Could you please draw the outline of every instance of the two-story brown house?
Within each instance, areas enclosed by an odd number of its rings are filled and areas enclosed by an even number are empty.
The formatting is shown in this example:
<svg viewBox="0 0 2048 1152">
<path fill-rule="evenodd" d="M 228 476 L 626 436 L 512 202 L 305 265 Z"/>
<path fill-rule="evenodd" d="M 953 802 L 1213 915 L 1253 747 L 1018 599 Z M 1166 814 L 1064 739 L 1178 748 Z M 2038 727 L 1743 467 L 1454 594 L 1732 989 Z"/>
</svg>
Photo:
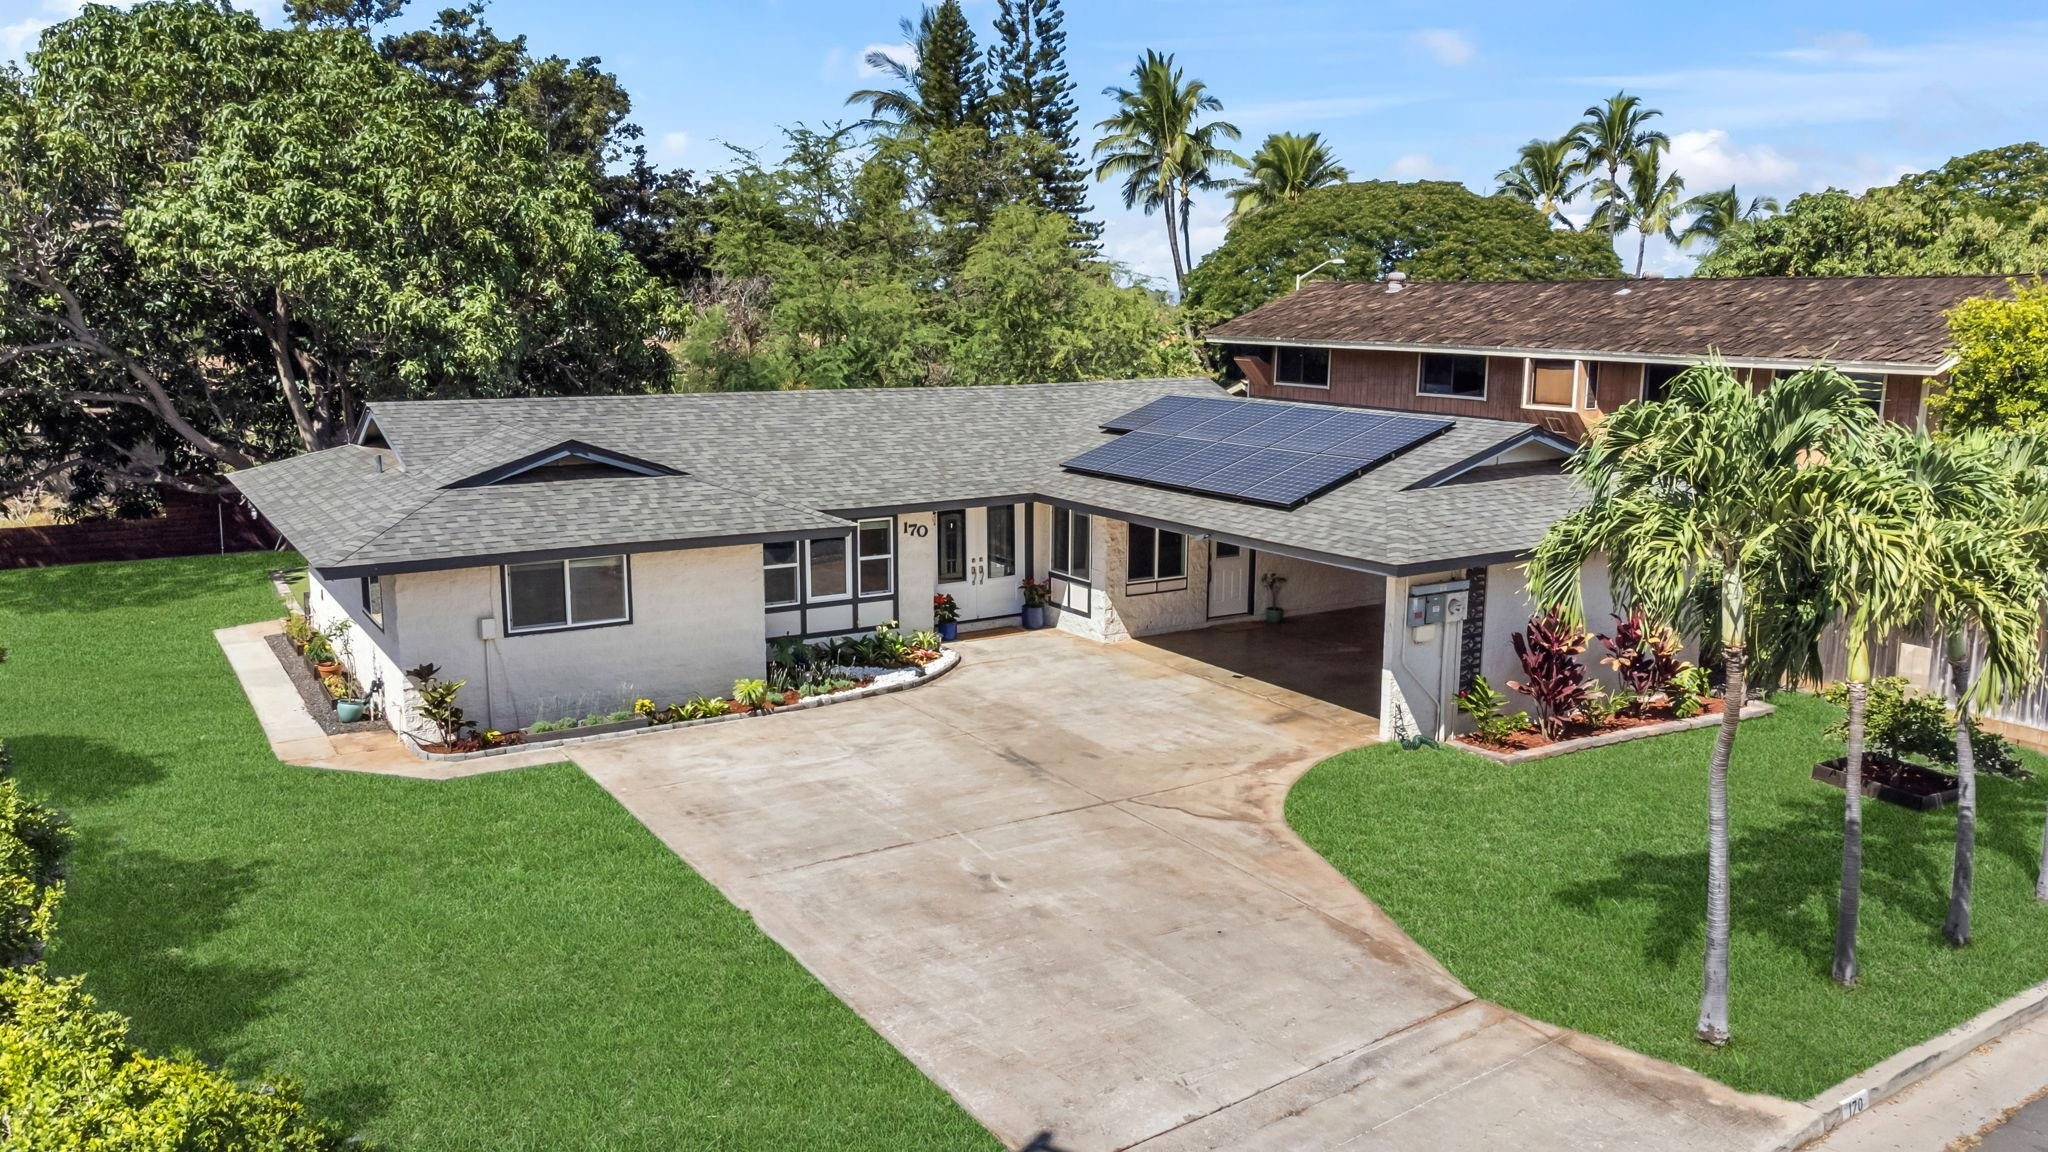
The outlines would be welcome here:
<svg viewBox="0 0 2048 1152">
<path fill-rule="evenodd" d="M 1945 312 L 1966 297 L 2010 294 L 2009 281 L 1997 276 L 1858 278 L 1654 279 L 1560 282 L 1408 282 L 1397 275 L 1381 282 L 1317 282 L 1214 328 L 1207 339 L 1228 348 L 1252 396 L 1529 422 L 1575 438 L 1624 401 L 1657 397 L 1673 375 L 1713 354 L 1759 383 L 1824 360 L 1858 379 L 1885 417 L 1908 426 L 1925 424 L 1928 398 L 1950 366 Z"/>
</svg>

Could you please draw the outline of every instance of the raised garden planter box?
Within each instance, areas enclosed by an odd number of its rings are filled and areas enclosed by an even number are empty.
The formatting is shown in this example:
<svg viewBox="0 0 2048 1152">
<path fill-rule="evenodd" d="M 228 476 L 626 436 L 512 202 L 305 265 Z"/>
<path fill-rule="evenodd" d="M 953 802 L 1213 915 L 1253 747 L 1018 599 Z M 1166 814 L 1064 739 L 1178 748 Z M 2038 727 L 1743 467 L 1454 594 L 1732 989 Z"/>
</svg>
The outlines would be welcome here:
<svg viewBox="0 0 2048 1152">
<path fill-rule="evenodd" d="M 1644 738 L 1716 726 L 1722 719 L 1720 712 L 1716 710 L 1695 717 L 1636 725 L 1577 738 L 1558 741 L 1532 748 L 1506 751 L 1479 744 L 1461 736 L 1453 742 L 1460 750 L 1506 765 L 1515 765 L 1587 749 L 1608 746 Z M 1741 709 L 1741 719 L 1746 720 L 1773 713 L 1776 708 L 1768 703 L 1754 702 Z"/>
<path fill-rule="evenodd" d="M 1960 788 L 1956 777 L 1941 771 L 1879 755 L 1866 753 L 1863 762 L 1862 792 L 1864 796 L 1914 810 L 1933 810 L 1958 800 Z M 1812 771 L 1812 778 L 1838 788 L 1846 789 L 1846 756 L 1817 764 Z"/>
<path fill-rule="evenodd" d="M 918 667 L 918 675 L 887 681 L 879 681 L 837 694 L 800 699 L 797 703 L 778 707 L 766 713 L 736 712 L 714 717 L 649 726 L 643 719 L 538 734 L 518 743 L 465 752 L 431 752 L 410 734 L 401 734 L 403 743 L 413 755 L 429 761 L 463 761 L 520 752 L 542 744 L 571 744 L 603 739 L 628 738 L 639 734 L 738 721 L 820 707 L 903 690 L 920 685 L 956 667 L 960 658 L 957 650 L 947 649 L 938 659 Z M 904 672 L 912 669 L 891 669 L 886 672 Z"/>
</svg>

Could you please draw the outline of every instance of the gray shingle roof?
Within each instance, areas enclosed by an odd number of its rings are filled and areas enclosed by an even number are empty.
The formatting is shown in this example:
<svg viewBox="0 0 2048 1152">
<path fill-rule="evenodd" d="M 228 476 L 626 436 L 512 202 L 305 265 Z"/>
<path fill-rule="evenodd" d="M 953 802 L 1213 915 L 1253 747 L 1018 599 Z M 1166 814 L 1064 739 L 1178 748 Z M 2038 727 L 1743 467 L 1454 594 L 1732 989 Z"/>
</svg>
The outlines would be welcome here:
<svg viewBox="0 0 2048 1152">
<path fill-rule="evenodd" d="M 1751 278 L 1541 282 L 1409 282 L 1396 293 L 1377 283 L 1319 281 L 1217 326 L 1207 333 L 1211 341 L 1245 343 L 1265 340 L 1346 345 L 1573 352 L 1699 358 L 1714 352 L 1730 360 L 1803 362 L 1822 358 L 1839 363 L 1932 371 L 1947 355 L 1946 311 L 1967 297 L 2011 295 L 2009 279 L 2001 276 Z"/>
<path fill-rule="evenodd" d="M 1108 439 L 1101 422 L 1166 393 L 1218 394 L 1207 379 L 1177 379 L 986 388 L 896 389 L 408 402 L 373 405 L 371 418 L 405 467 L 376 472 L 376 450 L 340 447 L 234 475 L 233 480 L 316 567 L 346 571 L 437 566 L 501 555 L 793 536 L 845 530 L 850 515 L 1034 496 L 1391 571 L 1526 551 L 1573 499 L 1568 483 L 1556 476 L 1527 476 L 1427 488 L 1415 484 L 1531 432 L 1528 424 L 1460 419 L 1449 432 L 1291 512 L 1065 472 L 1060 462 Z M 445 488 L 456 480 L 571 439 L 676 469 L 685 475 Z"/>
</svg>

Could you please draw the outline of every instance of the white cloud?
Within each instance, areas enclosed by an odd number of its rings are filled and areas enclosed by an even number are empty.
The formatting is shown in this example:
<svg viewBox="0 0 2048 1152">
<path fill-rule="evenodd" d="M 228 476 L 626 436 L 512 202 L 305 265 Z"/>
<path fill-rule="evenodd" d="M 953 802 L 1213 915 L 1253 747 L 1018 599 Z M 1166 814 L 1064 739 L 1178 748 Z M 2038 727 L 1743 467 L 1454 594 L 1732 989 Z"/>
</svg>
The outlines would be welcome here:
<svg viewBox="0 0 2048 1152">
<path fill-rule="evenodd" d="M 868 63 L 867 56 L 878 53 L 889 58 L 906 67 L 913 65 L 915 61 L 915 51 L 911 45 L 903 43 L 870 43 L 860 51 L 856 74 L 863 77 L 872 77 L 885 74 L 883 70 Z"/>
<path fill-rule="evenodd" d="M 660 148 L 663 157 L 670 160 L 679 159 L 687 149 L 690 138 L 688 132 L 676 131 L 666 133 L 661 137 Z"/>
<path fill-rule="evenodd" d="M 1425 152 L 1410 152 L 1397 157 L 1387 165 L 1386 174 L 1396 180 L 1447 179 L 1453 177 L 1452 169 L 1438 163 Z"/>
<path fill-rule="evenodd" d="M 1419 29 L 1410 36 L 1411 41 L 1440 64 L 1448 66 L 1461 66 L 1470 62 L 1476 54 L 1475 45 L 1466 33 L 1454 29 L 1440 28 Z"/>
<path fill-rule="evenodd" d="M 1739 188 L 1782 188 L 1795 180 L 1799 173 L 1799 164 L 1768 145 L 1760 144 L 1746 149 L 1734 147 L 1728 132 L 1720 129 L 1680 132 L 1672 135 L 1668 165 L 1685 178 L 1688 188 L 1695 192 L 1735 185 Z"/>
<path fill-rule="evenodd" d="M 26 53 L 34 47 L 42 31 L 51 26 L 50 22 L 30 17 L 0 27 L 0 60 L 22 62 Z"/>
</svg>

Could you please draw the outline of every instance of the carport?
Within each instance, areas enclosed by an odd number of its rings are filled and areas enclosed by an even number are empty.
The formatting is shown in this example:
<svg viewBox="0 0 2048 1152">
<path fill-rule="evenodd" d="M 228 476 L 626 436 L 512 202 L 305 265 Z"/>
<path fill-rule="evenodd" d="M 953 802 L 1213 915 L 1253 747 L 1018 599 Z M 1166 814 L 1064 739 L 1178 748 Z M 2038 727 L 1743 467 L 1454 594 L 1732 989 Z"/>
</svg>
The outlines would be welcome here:
<svg viewBox="0 0 2048 1152">
<path fill-rule="evenodd" d="M 1207 677 L 1257 692 L 1260 684 L 1330 704 L 1375 721 L 1381 708 L 1380 670 L 1384 640 L 1384 606 L 1365 605 L 1289 617 L 1276 625 L 1257 618 L 1155 635 L 1135 641 L 1136 646 L 1160 650 L 1212 668 L 1222 675 Z"/>
</svg>

